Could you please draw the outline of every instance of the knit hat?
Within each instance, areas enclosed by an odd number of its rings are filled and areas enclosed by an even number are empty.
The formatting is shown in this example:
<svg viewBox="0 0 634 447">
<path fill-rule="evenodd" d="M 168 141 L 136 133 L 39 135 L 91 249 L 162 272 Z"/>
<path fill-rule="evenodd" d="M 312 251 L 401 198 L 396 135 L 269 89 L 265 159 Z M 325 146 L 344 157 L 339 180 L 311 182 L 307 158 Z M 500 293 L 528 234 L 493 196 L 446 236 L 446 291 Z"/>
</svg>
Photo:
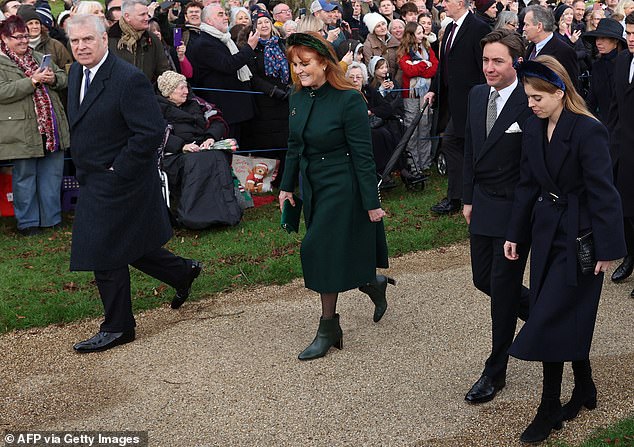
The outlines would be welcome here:
<svg viewBox="0 0 634 447">
<path fill-rule="evenodd" d="M 564 12 L 568 9 L 573 9 L 568 5 L 564 3 L 562 3 L 554 10 L 555 22 L 556 26 L 559 22 Z"/>
<path fill-rule="evenodd" d="M 54 22 L 52 11 L 48 3 L 45 1 L 43 2 L 39 2 L 35 9 L 40 18 L 41 23 L 46 26 L 48 30 L 52 29 Z"/>
<path fill-rule="evenodd" d="M 17 11 L 17 15 L 23 20 L 25 24 L 32 20 L 37 20 L 42 24 L 42 20 L 37 13 L 34 6 L 29 4 L 19 6 Z"/>
<path fill-rule="evenodd" d="M 258 19 L 264 17 L 269 19 L 272 23 L 274 22 L 271 16 L 268 11 L 259 8 L 255 8 L 252 12 L 251 17 L 251 21 L 254 27 L 257 23 Z"/>
<path fill-rule="evenodd" d="M 479 12 L 483 13 L 489 9 L 496 1 L 494 0 L 475 0 L 475 4 L 476 8 Z"/>
<path fill-rule="evenodd" d="M 387 26 L 387 20 L 381 14 L 372 12 L 367 14 L 363 17 L 363 21 L 367 27 L 370 33 L 374 34 L 374 29 L 379 23 L 384 22 Z"/>
<path fill-rule="evenodd" d="M 385 58 L 380 56 L 372 56 L 368 65 L 368 69 L 370 76 L 374 76 L 375 71 L 377 65 L 380 60 L 385 60 Z"/>
<path fill-rule="evenodd" d="M 164 97 L 168 97 L 171 95 L 181 82 L 186 82 L 186 77 L 183 75 L 173 71 L 166 71 L 158 77 L 157 82 L 159 90 Z"/>
</svg>

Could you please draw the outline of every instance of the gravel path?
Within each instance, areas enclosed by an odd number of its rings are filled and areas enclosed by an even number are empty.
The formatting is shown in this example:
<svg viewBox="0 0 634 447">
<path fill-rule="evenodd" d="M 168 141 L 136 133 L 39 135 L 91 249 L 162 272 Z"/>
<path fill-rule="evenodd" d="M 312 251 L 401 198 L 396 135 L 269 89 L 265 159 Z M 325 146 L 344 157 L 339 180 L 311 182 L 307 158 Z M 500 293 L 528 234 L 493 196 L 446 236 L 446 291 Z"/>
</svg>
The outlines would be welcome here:
<svg viewBox="0 0 634 447">
<path fill-rule="evenodd" d="M 372 302 L 358 291 L 346 292 L 340 299 L 339 309 L 344 335 L 344 349 L 312 362 L 300 362 L 295 357 L 312 339 L 318 323 L 319 307 L 316 295 L 304 289 L 300 280 L 285 286 L 266 287 L 216 296 L 173 311 L 167 306 L 138 315 L 137 342 L 99 354 L 75 355 L 71 344 L 93 334 L 98 321 L 16 332 L 0 336 L 0 429 L 81 430 L 150 430 L 150 446 L 513 446 L 537 407 L 541 385 L 540 364 L 511 359 L 506 387 L 493 402 L 475 407 L 464 402 L 464 394 L 479 375 L 490 346 L 488 299 L 472 287 L 467 246 L 462 244 L 443 249 L 417 253 L 393 260 L 389 273 L 398 280 L 398 286 L 389 288 L 389 310 L 380 323 L 372 323 Z M 599 394 L 599 408 L 582 414 L 550 438 L 574 443 L 588 436 L 592 430 L 634 413 L 634 388 L 631 381 L 634 368 L 634 300 L 627 298 L 634 284 L 631 280 L 617 286 L 606 280 L 591 356 Z M 564 401 L 572 390 L 570 365 L 566 365 L 563 392 Z"/>
</svg>

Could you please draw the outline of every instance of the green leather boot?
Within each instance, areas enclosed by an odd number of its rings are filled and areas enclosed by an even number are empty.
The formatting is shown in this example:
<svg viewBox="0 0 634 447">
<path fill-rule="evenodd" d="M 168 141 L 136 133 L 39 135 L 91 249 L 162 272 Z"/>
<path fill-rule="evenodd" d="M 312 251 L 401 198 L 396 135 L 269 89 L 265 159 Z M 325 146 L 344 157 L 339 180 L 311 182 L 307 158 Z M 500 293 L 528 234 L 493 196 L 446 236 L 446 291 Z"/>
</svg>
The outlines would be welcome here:
<svg viewBox="0 0 634 447">
<path fill-rule="evenodd" d="M 369 283 L 363 286 L 359 287 L 360 291 L 368 295 L 375 305 L 375 310 L 373 318 L 373 322 L 379 322 L 386 311 L 388 306 L 386 298 L 386 291 L 388 283 L 393 285 L 397 282 L 392 278 L 381 275 L 377 275 L 375 281 Z"/>
<path fill-rule="evenodd" d="M 339 314 L 335 314 L 334 318 L 328 319 L 320 318 L 319 327 L 316 336 L 311 344 L 303 351 L 298 356 L 299 360 L 311 360 L 325 356 L 332 345 L 338 349 L 343 349 L 342 336 L 342 330 L 339 323 Z"/>
</svg>

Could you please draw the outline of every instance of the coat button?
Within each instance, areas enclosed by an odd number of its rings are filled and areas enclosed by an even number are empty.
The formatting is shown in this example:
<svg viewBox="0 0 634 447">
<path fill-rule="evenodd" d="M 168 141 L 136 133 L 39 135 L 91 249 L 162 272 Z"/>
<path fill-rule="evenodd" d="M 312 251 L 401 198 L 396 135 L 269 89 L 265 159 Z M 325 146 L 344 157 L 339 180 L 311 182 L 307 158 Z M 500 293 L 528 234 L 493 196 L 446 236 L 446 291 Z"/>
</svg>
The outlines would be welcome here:
<svg viewBox="0 0 634 447">
<path fill-rule="evenodd" d="M 539 196 L 538 198 L 538 202 L 539 200 L 540 202 L 543 201 L 543 197 L 541 196 Z"/>
<path fill-rule="evenodd" d="M 325 160 L 325 157 L 321 157 L 321 160 Z"/>
<path fill-rule="evenodd" d="M 13 118 L 10 116 L 9 115 L 8 120 L 11 120 Z"/>
</svg>

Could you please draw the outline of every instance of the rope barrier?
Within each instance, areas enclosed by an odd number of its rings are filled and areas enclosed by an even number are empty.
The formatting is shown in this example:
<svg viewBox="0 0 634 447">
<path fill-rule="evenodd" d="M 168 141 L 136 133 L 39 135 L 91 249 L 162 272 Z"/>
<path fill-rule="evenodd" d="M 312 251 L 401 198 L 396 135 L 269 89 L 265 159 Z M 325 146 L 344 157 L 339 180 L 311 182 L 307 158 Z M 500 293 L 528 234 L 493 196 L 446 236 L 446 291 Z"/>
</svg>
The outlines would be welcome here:
<svg viewBox="0 0 634 447">
<path fill-rule="evenodd" d="M 237 93 L 254 94 L 263 95 L 266 93 L 253 91 L 238 90 L 222 89 L 208 88 L 192 87 L 192 90 L 211 91 L 222 92 Z"/>
</svg>

